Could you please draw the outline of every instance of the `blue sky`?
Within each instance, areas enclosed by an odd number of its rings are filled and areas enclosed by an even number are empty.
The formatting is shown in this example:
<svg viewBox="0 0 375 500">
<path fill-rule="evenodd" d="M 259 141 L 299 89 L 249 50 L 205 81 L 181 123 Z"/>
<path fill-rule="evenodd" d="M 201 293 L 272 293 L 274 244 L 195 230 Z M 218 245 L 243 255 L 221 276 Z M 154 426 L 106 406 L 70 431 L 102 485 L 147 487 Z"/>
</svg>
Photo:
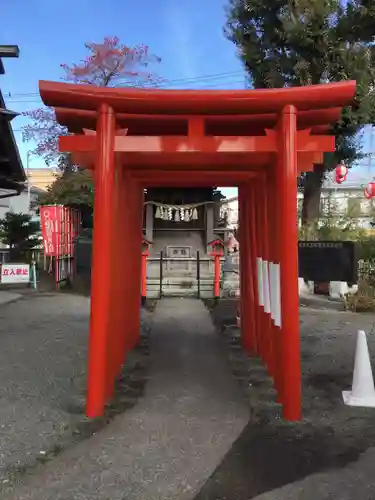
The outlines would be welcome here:
<svg viewBox="0 0 375 500">
<path fill-rule="evenodd" d="M 173 0 L 128 0 L 124 2 L 116 0 L 13 0 L 2 6 L 0 44 L 19 44 L 21 58 L 4 60 L 6 74 L 1 77 L 0 85 L 9 108 L 19 112 L 38 107 L 42 104 L 38 97 L 38 79 L 59 80 L 62 75 L 60 64 L 78 62 L 86 56 L 85 41 L 100 42 L 106 36 L 118 36 L 122 42 L 130 46 L 141 44 L 149 45 L 150 51 L 162 57 L 162 63 L 154 67 L 155 71 L 169 82 L 168 86 L 175 88 L 244 88 L 245 76 L 241 64 L 236 55 L 235 48 L 223 35 L 223 27 L 225 23 L 225 3 L 220 0 L 191 0 L 184 2 Z M 33 149 L 34 145 L 22 143 L 20 129 L 26 119 L 20 117 L 12 121 L 24 164 L 28 150 Z M 361 177 L 368 178 L 368 167 L 363 167 Z M 43 166 L 39 160 L 33 159 L 30 166 Z M 233 191 L 226 194 L 232 195 Z"/>
</svg>

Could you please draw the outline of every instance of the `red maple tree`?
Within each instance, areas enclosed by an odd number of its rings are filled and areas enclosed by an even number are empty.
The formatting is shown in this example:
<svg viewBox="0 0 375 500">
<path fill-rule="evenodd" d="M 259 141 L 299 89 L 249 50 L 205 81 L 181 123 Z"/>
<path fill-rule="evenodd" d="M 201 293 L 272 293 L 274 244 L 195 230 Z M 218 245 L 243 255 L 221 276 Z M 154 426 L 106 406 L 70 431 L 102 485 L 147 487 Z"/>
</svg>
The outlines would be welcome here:
<svg viewBox="0 0 375 500">
<path fill-rule="evenodd" d="M 85 46 L 88 50 L 90 54 L 79 64 L 74 64 L 70 66 L 67 64 L 60 64 L 65 72 L 65 80 L 80 84 L 89 84 L 99 86 L 113 87 L 124 86 L 141 86 L 158 83 L 162 80 L 148 70 L 151 63 L 161 63 L 160 57 L 150 54 L 148 46 L 142 45 L 130 47 L 121 43 L 118 37 L 105 37 L 103 42 L 99 44 L 95 43 L 86 43 Z"/>
<path fill-rule="evenodd" d="M 85 47 L 89 50 L 89 55 L 77 65 L 60 64 L 65 73 L 63 79 L 74 83 L 110 87 L 132 86 L 136 87 L 153 86 L 163 81 L 162 79 L 148 70 L 152 63 L 161 63 L 161 58 L 151 54 L 148 47 L 144 45 L 130 47 L 121 43 L 119 37 L 105 37 L 102 43 L 86 43 Z M 24 112 L 23 115 L 32 121 L 23 127 L 23 142 L 35 141 L 38 145 L 31 153 L 43 158 L 47 165 L 56 163 L 64 170 L 67 164 L 68 155 L 62 155 L 58 150 L 58 136 L 69 134 L 67 129 L 57 123 L 52 108 L 40 108 Z"/>
</svg>

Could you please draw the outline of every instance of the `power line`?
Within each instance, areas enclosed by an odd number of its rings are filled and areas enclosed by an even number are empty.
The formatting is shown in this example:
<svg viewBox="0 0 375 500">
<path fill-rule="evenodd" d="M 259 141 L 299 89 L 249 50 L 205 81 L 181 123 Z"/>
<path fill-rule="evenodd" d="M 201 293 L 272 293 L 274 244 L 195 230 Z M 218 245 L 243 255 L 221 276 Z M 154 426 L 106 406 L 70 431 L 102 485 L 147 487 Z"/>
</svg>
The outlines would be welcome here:
<svg viewBox="0 0 375 500">
<path fill-rule="evenodd" d="M 218 82 L 215 84 L 207 84 L 198 88 L 198 89 L 195 90 L 202 90 L 209 89 L 221 86 L 223 82 Z M 18 102 L 16 103 L 40 104 L 40 100 L 18 100 L 16 101 L 12 101 L 13 103 Z M 236 79 L 238 80 L 234 80 L 227 82 L 229 85 L 233 85 L 245 83 L 243 79 Z M 43 127 L 39 128 L 33 128 L 34 131 L 45 131 L 49 130 L 49 127 Z M 14 134 L 15 133 L 21 133 L 25 131 L 22 129 L 13 129 Z"/>
<path fill-rule="evenodd" d="M 195 87 L 192 89 L 186 89 L 186 90 L 208 90 L 216 88 L 225 85 L 229 86 L 241 84 L 245 85 L 244 79 L 239 79 L 235 80 L 230 80 L 225 82 L 221 81 L 216 83 L 211 83 L 207 82 L 207 83 L 201 82 L 203 83 L 199 87 Z M 7 102 L 10 106 L 13 104 L 43 104 L 40 97 L 37 99 L 30 99 L 22 100 L 24 99 L 16 100 L 7 100 Z M 178 90 L 178 89 L 170 89 L 173 90 Z M 185 89 L 180 89 L 181 90 L 185 90 Z M 232 89 L 227 89 L 230 90 Z"/>
<path fill-rule="evenodd" d="M 169 80 L 147 84 L 143 87 L 140 87 L 145 89 L 152 88 L 165 88 L 171 86 L 177 86 L 186 84 L 203 83 L 207 81 L 221 80 L 229 77 L 233 77 L 243 75 L 243 80 L 245 77 L 245 73 L 242 71 L 233 71 L 231 72 L 224 72 L 220 73 L 203 75 L 195 77 L 189 78 L 185 78 Z M 17 99 L 19 98 L 38 97 L 40 93 L 36 92 L 24 93 L 19 93 L 5 92 L 3 97 L 6 97 L 9 102 L 30 102 Z M 131 86 L 131 80 L 123 87 Z"/>
</svg>

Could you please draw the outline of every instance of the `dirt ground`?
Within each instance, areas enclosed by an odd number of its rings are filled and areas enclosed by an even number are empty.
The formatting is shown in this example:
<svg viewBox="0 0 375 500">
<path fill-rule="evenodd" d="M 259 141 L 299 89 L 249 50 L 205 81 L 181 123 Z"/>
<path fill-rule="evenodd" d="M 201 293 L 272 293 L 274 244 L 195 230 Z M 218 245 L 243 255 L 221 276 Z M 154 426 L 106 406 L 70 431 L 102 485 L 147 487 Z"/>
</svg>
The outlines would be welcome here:
<svg viewBox="0 0 375 500">
<path fill-rule="evenodd" d="M 357 461 L 361 453 L 375 445 L 375 409 L 356 408 L 344 406 L 342 399 L 342 390 L 351 389 L 353 364 L 357 329 L 364 329 L 368 334 L 369 353 L 375 353 L 375 338 L 374 333 L 375 315 L 369 314 L 362 315 L 326 309 L 301 308 L 301 348 L 303 387 L 303 422 L 293 424 L 284 422 L 281 418 L 280 406 L 275 403 L 275 392 L 262 364 L 257 360 L 246 358 L 240 347 L 239 329 L 230 325 L 234 324 L 235 301 L 225 301 L 213 309 L 212 316 L 219 330 L 228 343 L 232 369 L 240 384 L 246 392 L 252 412 L 252 419 L 218 468 L 194 500 L 247 500 L 260 494 L 294 482 L 317 472 L 339 469 L 352 462 Z"/>
</svg>

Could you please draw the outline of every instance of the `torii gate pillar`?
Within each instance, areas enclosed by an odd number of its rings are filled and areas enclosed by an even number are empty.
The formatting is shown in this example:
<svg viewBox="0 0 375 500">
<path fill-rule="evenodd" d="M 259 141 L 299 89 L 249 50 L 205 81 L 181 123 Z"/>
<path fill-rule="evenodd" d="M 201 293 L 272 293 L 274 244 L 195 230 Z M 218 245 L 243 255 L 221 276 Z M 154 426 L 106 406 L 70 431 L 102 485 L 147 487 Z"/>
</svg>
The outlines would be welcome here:
<svg viewBox="0 0 375 500">
<path fill-rule="evenodd" d="M 101 413 L 106 399 L 107 385 L 107 356 L 102 355 L 108 351 L 112 308 L 110 301 L 110 291 L 112 271 L 112 237 L 114 208 L 113 201 L 113 193 L 115 189 L 114 149 L 115 131 L 115 111 L 106 104 L 101 104 L 98 112 L 97 127 L 97 160 L 94 174 L 95 196 L 94 219 L 94 232 L 92 258 L 92 280 L 90 332 L 88 377 L 87 416 L 95 416 Z"/>
<path fill-rule="evenodd" d="M 299 304 L 298 281 L 298 239 L 297 206 L 297 149 L 296 145 L 297 131 L 297 112 L 294 106 L 289 105 L 284 107 L 280 115 L 278 131 L 279 147 L 277 175 L 279 179 L 280 194 L 279 215 L 279 225 L 280 229 L 279 238 L 280 277 L 281 305 L 281 332 L 282 338 L 280 355 L 281 359 L 283 380 L 281 381 L 282 389 L 283 415 L 285 419 L 292 421 L 301 419 L 301 381 L 300 348 Z"/>
</svg>

